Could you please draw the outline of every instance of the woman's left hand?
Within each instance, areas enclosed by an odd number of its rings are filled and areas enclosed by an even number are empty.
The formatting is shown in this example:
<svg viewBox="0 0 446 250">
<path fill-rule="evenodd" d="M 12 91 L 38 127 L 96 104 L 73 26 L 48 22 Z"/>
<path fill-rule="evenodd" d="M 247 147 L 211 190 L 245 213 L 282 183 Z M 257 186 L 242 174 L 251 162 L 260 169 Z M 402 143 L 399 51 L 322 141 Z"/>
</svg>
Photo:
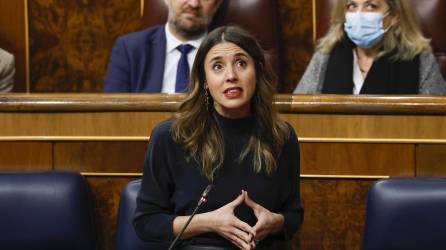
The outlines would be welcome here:
<svg viewBox="0 0 446 250">
<path fill-rule="evenodd" d="M 244 194 L 244 198 L 246 205 L 252 209 L 257 219 L 257 222 L 253 228 L 256 232 L 255 240 L 258 241 L 262 240 L 270 234 L 278 233 L 283 227 L 284 222 L 284 218 L 282 214 L 272 213 L 267 209 L 255 202 L 249 197 L 247 192 L 243 190 Z"/>
</svg>

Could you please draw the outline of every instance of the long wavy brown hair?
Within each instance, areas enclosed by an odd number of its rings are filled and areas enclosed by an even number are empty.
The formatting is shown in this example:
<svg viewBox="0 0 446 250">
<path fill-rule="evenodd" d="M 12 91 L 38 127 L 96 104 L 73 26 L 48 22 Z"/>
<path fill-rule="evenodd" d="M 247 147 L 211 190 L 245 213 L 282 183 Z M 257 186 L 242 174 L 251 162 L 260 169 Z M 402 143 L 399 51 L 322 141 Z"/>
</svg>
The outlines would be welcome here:
<svg viewBox="0 0 446 250">
<path fill-rule="evenodd" d="M 255 63 L 256 83 L 256 89 L 251 101 L 251 114 L 254 120 L 250 138 L 244 150 L 240 153 L 239 162 L 246 158 L 252 152 L 253 170 L 257 173 L 264 171 L 270 176 L 277 168 L 277 159 L 284 143 L 289 136 L 289 128 L 286 123 L 278 119 L 277 113 L 272 104 L 276 90 L 277 81 L 269 63 L 265 59 L 264 52 L 259 44 L 253 36 L 241 28 L 234 26 L 225 26 L 216 29 L 208 34 L 198 50 L 192 70 L 188 93 L 173 118 L 172 135 L 174 141 L 182 145 L 187 155 L 187 160 L 194 160 L 198 162 L 203 175 L 212 180 L 216 170 L 222 166 L 224 159 L 224 142 L 215 118 L 212 113 L 216 112 L 213 107 L 213 101 L 210 94 L 206 94 L 205 83 L 205 71 L 204 62 L 207 54 L 216 45 L 225 42 L 234 43 L 250 55 Z"/>
</svg>

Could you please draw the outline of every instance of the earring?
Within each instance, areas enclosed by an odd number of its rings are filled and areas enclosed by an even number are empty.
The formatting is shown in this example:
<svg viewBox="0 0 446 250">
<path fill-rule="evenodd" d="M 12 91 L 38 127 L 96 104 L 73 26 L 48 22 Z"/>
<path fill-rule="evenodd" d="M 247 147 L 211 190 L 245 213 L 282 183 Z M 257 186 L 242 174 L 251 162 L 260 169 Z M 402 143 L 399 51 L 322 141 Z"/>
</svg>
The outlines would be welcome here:
<svg viewBox="0 0 446 250">
<path fill-rule="evenodd" d="M 208 90 L 209 89 L 205 88 L 205 96 L 206 108 L 209 113 L 210 102 L 210 99 L 209 95 Z"/>
</svg>

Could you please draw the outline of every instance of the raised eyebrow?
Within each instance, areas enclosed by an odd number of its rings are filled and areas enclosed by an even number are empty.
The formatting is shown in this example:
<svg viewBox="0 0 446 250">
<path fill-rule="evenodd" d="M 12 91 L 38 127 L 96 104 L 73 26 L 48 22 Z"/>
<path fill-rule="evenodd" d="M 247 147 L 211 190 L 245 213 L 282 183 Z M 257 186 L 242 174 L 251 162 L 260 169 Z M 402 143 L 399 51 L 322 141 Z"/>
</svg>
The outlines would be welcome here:
<svg viewBox="0 0 446 250">
<path fill-rule="evenodd" d="M 212 62 L 223 60 L 223 56 L 218 55 L 218 56 L 213 57 L 208 61 L 212 63 L 214 63 Z M 234 57 L 238 58 L 240 57 L 249 58 L 247 54 L 242 52 L 237 52 L 239 53 L 235 53 L 234 56 Z"/>
<path fill-rule="evenodd" d="M 233 56 L 238 57 L 243 57 L 248 58 L 248 55 L 247 54 L 243 52 L 238 52 L 240 53 L 237 53 Z"/>
<path fill-rule="evenodd" d="M 213 62 L 222 60 L 223 57 L 221 56 L 217 56 L 213 57 L 208 61 L 212 63 Z"/>
</svg>

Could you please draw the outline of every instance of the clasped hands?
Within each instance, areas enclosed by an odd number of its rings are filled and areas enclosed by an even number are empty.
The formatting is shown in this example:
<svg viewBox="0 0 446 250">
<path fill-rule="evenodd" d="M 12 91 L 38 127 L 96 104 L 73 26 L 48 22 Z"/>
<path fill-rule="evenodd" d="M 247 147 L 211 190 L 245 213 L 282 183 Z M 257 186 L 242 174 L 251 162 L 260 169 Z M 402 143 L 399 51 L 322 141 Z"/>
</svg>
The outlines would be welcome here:
<svg viewBox="0 0 446 250">
<path fill-rule="evenodd" d="M 283 215 L 270 212 L 270 211 L 253 201 L 248 195 L 246 191 L 242 190 L 241 194 L 233 201 L 218 209 L 208 213 L 208 218 L 213 230 L 214 231 L 231 242 L 239 248 L 244 250 L 255 249 L 257 242 L 265 238 L 269 234 L 278 232 L 282 229 L 284 221 Z M 242 203 L 244 203 L 252 209 L 257 219 L 257 223 L 253 227 L 237 218 L 234 214 L 234 209 Z"/>
</svg>

